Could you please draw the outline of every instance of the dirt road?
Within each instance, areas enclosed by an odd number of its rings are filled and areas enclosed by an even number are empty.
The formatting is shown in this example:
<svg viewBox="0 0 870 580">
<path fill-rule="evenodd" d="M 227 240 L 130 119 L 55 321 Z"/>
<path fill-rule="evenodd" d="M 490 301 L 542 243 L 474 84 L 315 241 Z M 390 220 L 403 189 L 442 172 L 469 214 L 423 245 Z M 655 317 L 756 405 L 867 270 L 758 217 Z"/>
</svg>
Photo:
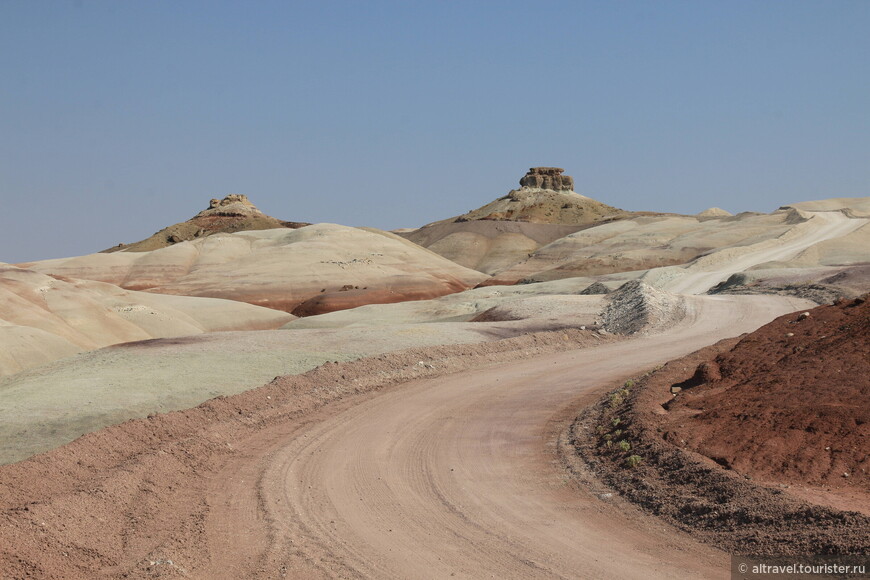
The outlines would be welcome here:
<svg viewBox="0 0 870 580">
<path fill-rule="evenodd" d="M 814 244 L 846 235 L 866 225 L 870 220 L 849 217 L 841 212 L 828 211 L 824 212 L 814 212 L 809 220 L 796 226 L 784 236 L 747 246 L 725 249 L 700 258 L 685 266 L 677 266 L 660 269 L 675 277 L 656 285 L 671 292 L 687 294 L 701 294 L 733 274 L 744 271 L 759 264 L 775 261 L 786 261 L 795 257 Z"/>
<path fill-rule="evenodd" d="M 637 514 L 633 517 L 574 482 L 558 464 L 555 438 L 580 404 L 593 398 L 606 385 L 724 338 L 754 329 L 778 315 L 807 306 L 805 301 L 775 296 L 689 297 L 689 314 L 680 325 L 656 336 L 409 383 L 365 398 L 336 412 L 334 407 L 292 434 L 266 431 L 245 441 L 229 465 L 214 478 L 207 501 L 211 508 L 204 524 L 208 556 L 194 577 L 313 577 L 428 578 L 605 578 L 724 577 L 728 556 Z"/>
</svg>

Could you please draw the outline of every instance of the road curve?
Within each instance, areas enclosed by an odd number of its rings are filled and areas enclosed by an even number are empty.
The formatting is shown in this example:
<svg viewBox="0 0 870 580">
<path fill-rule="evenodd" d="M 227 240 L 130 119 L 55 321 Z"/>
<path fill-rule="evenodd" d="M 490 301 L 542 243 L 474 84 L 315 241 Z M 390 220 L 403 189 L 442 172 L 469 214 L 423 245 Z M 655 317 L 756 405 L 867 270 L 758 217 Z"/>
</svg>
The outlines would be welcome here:
<svg viewBox="0 0 870 580">
<path fill-rule="evenodd" d="M 810 212 L 810 219 L 793 227 L 789 232 L 779 238 L 769 239 L 747 246 L 727 248 L 699 258 L 684 266 L 675 266 L 658 269 L 663 272 L 667 272 L 676 277 L 656 285 L 673 293 L 692 294 L 701 294 L 733 274 L 742 272 L 765 262 L 787 261 L 796 257 L 802 252 L 817 243 L 847 235 L 870 223 L 868 219 L 849 217 L 841 211 Z"/>
<path fill-rule="evenodd" d="M 688 314 L 681 324 L 659 335 L 404 384 L 334 410 L 288 435 L 265 433 L 245 442 L 243 451 L 214 480 L 208 502 L 213 507 L 205 524 L 211 558 L 205 577 L 253 577 L 480 578 L 629 578 L 723 577 L 727 569 L 726 555 L 644 517 L 631 517 L 574 483 L 558 465 L 554 439 L 582 398 L 590 399 L 608 384 L 727 337 L 753 330 L 778 315 L 808 306 L 807 301 L 777 296 L 688 297 Z"/>
</svg>

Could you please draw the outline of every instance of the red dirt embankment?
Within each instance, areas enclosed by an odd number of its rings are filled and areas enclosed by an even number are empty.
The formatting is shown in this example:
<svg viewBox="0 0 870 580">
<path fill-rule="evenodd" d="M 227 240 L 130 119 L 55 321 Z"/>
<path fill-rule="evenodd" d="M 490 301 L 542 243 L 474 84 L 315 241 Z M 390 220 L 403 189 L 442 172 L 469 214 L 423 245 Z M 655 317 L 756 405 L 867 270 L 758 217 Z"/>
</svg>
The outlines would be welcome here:
<svg viewBox="0 0 870 580">
<path fill-rule="evenodd" d="M 375 304 L 390 304 L 407 301 L 430 300 L 469 289 L 468 285 L 458 280 L 451 280 L 440 284 L 422 285 L 393 284 L 390 288 L 376 288 L 370 289 L 349 286 L 339 291 L 321 293 L 310 298 L 287 310 L 295 316 L 304 317 L 323 314 Z"/>
<path fill-rule="evenodd" d="M 668 405 L 662 423 L 665 439 L 714 459 L 719 464 L 756 479 L 786 484 L 852 488 L 856 491 L 870 492 L 870 302 L 860 299 L 812 309 L 808 314 L 794 313 L 779 318 L 743 339 L 731 350 L 702 365 Z"/>
<path fill-rule="evenodd" d="M 870 414 L 870 305 L 862 298 L 783 316 L 741 339 L 729 339 L 676 360 L 620 388 L 579 417 L 571 429 L 571 443 L 595 476 L 635 504 L 703 540 L 731 552 L 784 555 L 809 554 L 866 554 L 870 546 L 870 490 L 868 486 L 868 418 Z"/>
</svg>

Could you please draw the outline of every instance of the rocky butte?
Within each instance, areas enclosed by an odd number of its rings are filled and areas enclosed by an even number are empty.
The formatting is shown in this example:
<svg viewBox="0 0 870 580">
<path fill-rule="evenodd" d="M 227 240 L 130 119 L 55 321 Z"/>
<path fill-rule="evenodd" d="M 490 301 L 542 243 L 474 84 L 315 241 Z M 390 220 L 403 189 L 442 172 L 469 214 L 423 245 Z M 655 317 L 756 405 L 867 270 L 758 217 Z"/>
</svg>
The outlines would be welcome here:
<svg viewBox="0 0 870 580">
<path fill-rule="evenodd" d="M 230 194 L 221 199 L 211 199 L 208 208 L 186 221 L 169 226 L 141 241 L 129 244 L 120 244 L 103 252 L 123 251 L 128 252 L 142 252 L 154 250 L 171 245 L 218 233 L 226 233 L 283 228 L 297 229 L 311 224 L 304 222 L 285 221 L 264 214 L 244 194 Z"/>
<path fill-rule="evenodd" d="M 570 176 L 562 175 L 565 170 L 561 168 L 551 167 L 533 167 L 519 180 L 520 186 L 525 187 L 539 189 L 547 189 L 557 191 L 573 191 L 574 187 L 574 179 Z"/>
<path fill-rule="evenodd" d="M 539 224 L 551 224 L 579 226 L 605 220 L 619 219 L 628 216 L 628 212 L 604 204 L 574 191 L 574 178 L 563 174 L 564 169 L 556 167 L 532 167 L 519 181 L 520 187 L 486 205 L 450 220 L 452 222 L 465 222 L 479 220 L 525 222 Z M 568 231 L 561 231 L 558 237 L 572 233 Z M 408 236 L 413 241 L 420 244 L 414 237 Z"/>
</svg>

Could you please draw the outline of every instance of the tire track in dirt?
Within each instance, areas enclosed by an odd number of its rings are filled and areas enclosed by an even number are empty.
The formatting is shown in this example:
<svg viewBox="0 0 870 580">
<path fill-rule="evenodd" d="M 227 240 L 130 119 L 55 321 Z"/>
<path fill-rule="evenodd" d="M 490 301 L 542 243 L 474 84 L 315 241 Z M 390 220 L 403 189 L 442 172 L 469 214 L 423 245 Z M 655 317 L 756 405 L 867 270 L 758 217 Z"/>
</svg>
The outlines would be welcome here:
<svg viewBox="0 0 870 580">
<path fill-rule="evenodd" d="M 785 261 L 794 258 L 815 244 L 849 234 L 866 225 L 870 220 L 851 217 L 842 212 L 828 211 L 826 212 L 812 212 L 810 219 L 803 223 L 797 225 L 780 238 L 767 240 L 754 245 L 730 248 L 706 255 L 685 266 L 675 266 L 661 269 L 676 278 L 664 282 L 660 287 L 674 293 L 701 294 L 733 274 L 744 271 L 759 264 L 775 261 Z"/>
</svg>

